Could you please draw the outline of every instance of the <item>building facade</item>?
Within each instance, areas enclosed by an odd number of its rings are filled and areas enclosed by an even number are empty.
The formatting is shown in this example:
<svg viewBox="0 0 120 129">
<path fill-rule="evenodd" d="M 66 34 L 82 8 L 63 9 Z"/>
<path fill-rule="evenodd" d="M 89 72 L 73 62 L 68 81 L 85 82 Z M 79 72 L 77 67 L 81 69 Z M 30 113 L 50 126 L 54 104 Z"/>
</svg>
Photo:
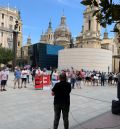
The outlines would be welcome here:
<svg viewBox="0 0 120 129">
<path fill-rule="evenodd" d="M 51 20 L 50 20 L 48 28 L 46 32 L 44 33 L 43 31 L 40 38 L 40 42 L 42 43 L 53 44 L 54 42 L 54 33 L 52 29 L 52 24 Z"/>
<path fill-rule="evenodd" d="M 30 55 L 29 51 L 30 47 L 32 44 L 32 43 L 31 39 L 30 34 L 27 39 L 27 41 L 25 45 L 21 48 L 21 58 L 19 63 L 22 67 L 23 66 L 26 64 L 30 64 L 30 58 L 29 53 Z"/>
<path fill-rule="evenodd" d="M 84 25 L 82 27 L 82 31 L 79 36 L 76 37 L 76 46 L 82 48 L 101 48 L 101 44 L 100 33 L 100 29 L 101 31 L 100 25 L 96 20 L 96 16 L 93 17 L 93 14 L 96 9 L 97 11 L 97 8 L 96 7 L 92 7 L 92 8 L 88 6 L 87 7 L 83 14 L 84 16 L 84 23 L 83 23 Z"/>
<path fill-rule="evenodd" d="M 17 21 L 18 21 L 18 37 L 16 47 L 17 45 L 17 57 L 20 57 L 21 55 L 22 39 L 22 21 L 20 16 L 20 12 L 17 10 L 13 8 L 5 7 L 0 7 L 0 45 L 3 47 L 12 49 L 13 47 L 13 32 L 15 28 L 14 28 L 16 23 L 14 22 Z"/>
<path fill-rule="evenodd" d="M 29 51 L 28 51 L 30 58 L 30 62 L 29 64 L 33 67 L 38 67 L 38 66 L 42 68 L 51 68 L 49 67 L 57 68 L 58 66 L 58 51 L 62 49 L 63 49 L 63 47 L 58 45 L 54 45 L 41 43 L 38 43 L 34 44 L 30 46 L 29 47 Z"/>
</svg>

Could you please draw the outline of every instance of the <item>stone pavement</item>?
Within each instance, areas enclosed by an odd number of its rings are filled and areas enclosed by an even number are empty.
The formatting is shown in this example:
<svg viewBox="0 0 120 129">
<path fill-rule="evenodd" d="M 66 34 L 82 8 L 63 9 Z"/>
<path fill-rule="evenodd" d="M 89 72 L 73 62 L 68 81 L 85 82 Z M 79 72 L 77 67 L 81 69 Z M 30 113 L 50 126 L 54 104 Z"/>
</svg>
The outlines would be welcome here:
<svg viewBox="0 0 120 129">
<path fill-rule="evenodd" d="M 13 73 L 10 73 L 9 80 L 7 86 L 7 91 L 3 92 L 0 92 L 0 129 L 52 129 L 53 123 L 54 114 L 53 109 L 53 96 L 51 96 L 51 94 L 50 90 L 35 90 L 33 86 L 32 82 L 29 84 L 27 84 L 27 88 L 17 89 L 13 89 L 13 82 L 14 78 Z M 71 103 L 69 119 L 70 123 L 70 129 L 90 129 L 101 128 L 109 126 L 114 126 L 120 123 L 120 116 L 112 115 L 110 109 L 111 111 L 111 103 L 112 99 L 116 99 L 116 87 L 114 86 L 107 86 L 103 87 L 99 86 L 83 86 L 82 84 L 82 89 L 76 89 L 72 90 L 71 95 Z M 59 129 L 64 129 L 62 118 L 59 125 Z M 113 129 L 120 129 L 120 127 L 117 127 Z M 105 122 L 108 121 L 108 123 Z"/>
</svg>

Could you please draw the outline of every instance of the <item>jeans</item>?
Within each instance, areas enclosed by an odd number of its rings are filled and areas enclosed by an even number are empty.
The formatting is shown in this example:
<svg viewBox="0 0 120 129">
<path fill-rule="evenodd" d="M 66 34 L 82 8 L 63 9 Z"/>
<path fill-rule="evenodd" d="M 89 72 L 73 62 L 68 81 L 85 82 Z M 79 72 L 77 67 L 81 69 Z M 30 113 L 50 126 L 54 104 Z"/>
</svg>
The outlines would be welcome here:
<svg viewBox="0 0 120 129">
<path fill-rule="evenodd" d="M 75 83 L 75 79 L 73 78 L 71 78 L 71 87 L 74 88 Z"/>
<path fill-rule="evenodd" d="M 68 118 L 69 114 L 69 105 L 65 104 L 55 104 L 54 107 L 54 129 L 57 129 L 58 127 L 61 114 L 61 110 L 62 112 L 64 124 L 64 129 L 69 129 L 69 122 Z"/>
</svg>

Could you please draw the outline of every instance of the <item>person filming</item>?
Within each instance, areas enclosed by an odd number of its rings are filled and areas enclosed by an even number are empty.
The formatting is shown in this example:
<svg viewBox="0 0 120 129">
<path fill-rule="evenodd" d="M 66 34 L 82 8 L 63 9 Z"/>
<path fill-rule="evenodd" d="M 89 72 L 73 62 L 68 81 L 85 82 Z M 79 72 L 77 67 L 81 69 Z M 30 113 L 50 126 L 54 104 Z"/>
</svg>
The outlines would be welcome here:
<svg viewBox="0 0 120 129">
<path fill-rule="evenodd" d="M 65 73 L 61 73 L 59 78 L 60 80 L 60 82 L 56 83 L 52 90 L 52 94 L 54 97 L 54 123 L 53 127 L 54 125 L 53 129 L 58 129 L 59 122 L 61 113 L 62 111 L 64 124 L 64 129 L 69 129 L 69 118 L 68 120 L 69 115 L 70 101 L 70 100 L 71 84 L 68 82 L 67 81 L 66 74 Z"/>
</svg>

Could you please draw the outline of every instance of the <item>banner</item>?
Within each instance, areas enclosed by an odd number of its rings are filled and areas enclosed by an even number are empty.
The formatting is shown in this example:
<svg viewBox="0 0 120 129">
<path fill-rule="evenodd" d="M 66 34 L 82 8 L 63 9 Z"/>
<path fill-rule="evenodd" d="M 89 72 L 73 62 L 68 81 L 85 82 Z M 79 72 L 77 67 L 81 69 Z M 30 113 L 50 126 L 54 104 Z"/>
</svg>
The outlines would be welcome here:
<svg viewBox="0 0 120 129">
<path fill-rule="evenodd" d="M 51 82 L 50 79 L 50 75 L 43 75 L 41 76 L 35 76 L 35 89 L 43 89 L 44 86 L 50 86 Z"/>
</svg>

